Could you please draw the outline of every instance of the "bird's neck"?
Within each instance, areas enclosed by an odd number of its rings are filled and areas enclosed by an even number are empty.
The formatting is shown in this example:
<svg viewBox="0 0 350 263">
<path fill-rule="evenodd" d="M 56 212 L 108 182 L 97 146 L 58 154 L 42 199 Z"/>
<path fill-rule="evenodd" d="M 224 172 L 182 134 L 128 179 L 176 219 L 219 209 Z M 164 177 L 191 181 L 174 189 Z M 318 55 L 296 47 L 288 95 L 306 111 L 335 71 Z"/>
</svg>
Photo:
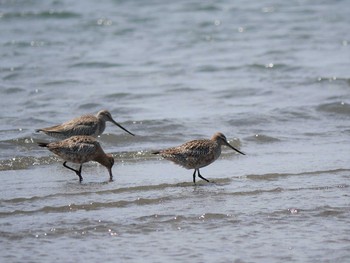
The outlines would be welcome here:
<svg viewBox="0 0 350 263">
<path fill-rule="evenodd" d="M 94 161 L 95 161 L 108 168 L 110 167 L 110 163 L 109 160 L 105 154 L 101 154 L 97 156 Z"/>
</svg>

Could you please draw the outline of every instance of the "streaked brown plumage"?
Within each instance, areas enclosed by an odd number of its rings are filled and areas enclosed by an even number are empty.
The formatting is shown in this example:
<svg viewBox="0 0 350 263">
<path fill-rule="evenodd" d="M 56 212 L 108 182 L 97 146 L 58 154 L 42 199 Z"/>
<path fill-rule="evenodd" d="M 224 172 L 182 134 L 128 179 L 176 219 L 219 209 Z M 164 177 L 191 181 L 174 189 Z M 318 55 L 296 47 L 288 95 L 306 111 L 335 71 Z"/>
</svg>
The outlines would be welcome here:
<svg viewBox="0 0 350 263">
<path fill-rule="evenodd" d="M 226 138 L 223 134 L 218 132 L 213 135 L 211 139 L 193 140 L 185 143 L 179 146 L 155 152 L 152 154 L 159 154 L 164 158 L 173 162 L 187 169 L 194 169 L 193 178 L 193 182 L 195 183 L 196 172 L 198 172 L 198 176 L 205 181 L 210 182 L 206 178 L 202 177 L 199 171 L 199 169 L 208 165 L 215 161 L 219 157 L 221 153 L 221 146 L 225 145 L 231 148 L 241 154 L 245 155 L 244 153 L 238 150 L 228 143 Z"/>
<path fill-rule="evenodd" d="M 62 124 L 36 130 L 36 132 L 42 132 L 52 137 L 60 139 L 64 139 L 68 138 L 72 136 L 81 135 L 96 137 L 100 135 L 104 132 L 106 126 L 106 122 L 109 121 L 113 123 L 128 133 L 134 136 L 134 134 L 130 132 L 123 127 L 113 119 L 110 112 L 106 110 L 102 110 L 95 115 L 84 115 L 73 119 Z"/>
<path fill-rule="evenodd" d="M 114 159 L 111 154 L 106 154 L 101 147 L 99 143 L 96 139 L 90 136 L 73 136 L 62 141 L 47 143 L 40 142 L 37 144 L 41 147 L 45 147 L 55 154 L 62 158 L 65 162 L 64 161 L 63 166 L 75 172 L 79 177 L 80 183 L 83 179 L 81 175 L 82 164 L 91 161 L 95 161 L 106 167 L 108 169 L 110 177 L 110 181 L 114 180 L 113 179 L 112 172 L 112 167 L 114 163 Z M 66 165 L 67 162 L 77 163 L 81 165 L 78 171 Z"/>
</svg>

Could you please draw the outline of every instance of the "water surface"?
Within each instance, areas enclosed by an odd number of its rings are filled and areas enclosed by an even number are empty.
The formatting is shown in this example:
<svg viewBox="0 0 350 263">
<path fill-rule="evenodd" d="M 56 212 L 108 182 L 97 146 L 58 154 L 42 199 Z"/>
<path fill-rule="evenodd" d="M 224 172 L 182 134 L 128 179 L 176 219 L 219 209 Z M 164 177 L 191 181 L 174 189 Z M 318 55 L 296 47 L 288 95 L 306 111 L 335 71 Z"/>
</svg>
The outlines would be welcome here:
<svg viewBox="0 0 350 263">
<path fill-rule="evenodd" d="M 344 262 L 350 257 L 349 146 L 350 133 L 349 22 L 349 3 L 345 1 L 270 1 L 262 3 L 254 1 L 144 1 L 46 1 L 0 1 L 0 58 L 0 107 L 0 175 L 2 180 L 0 199 L 0 260 L 6 262 L 50 262 L 55 261 L 116 262 Z M 113 154 L 117 163 L 113 168 L 115 181 L 110 184 L 107 170 L 94 162 L 83 166 L 84 182 L 80 184 L 76 175 L 62 166 L 62 161 L 43 149 L 36 146 L 36 142 L 54 140 L 44 135 L 34 133 L 35 129 L 60 123 L 82 114 L 96 113 L 102 109 L 108 109 L 117 121 L 138 136 L 132 137 L 108 122 L 105 132 L 99 139 L 105 151 Z M 242 156 L 226 148 L 218 161 L 201 170 L 202 175 L 213 182 L 192 184 L 192 172 L 152 155 L 151 151 L 177 145 L 192 139 L 208 138 L 217 131 L 224 133 L 231 143 L 248 155 Z"/>
</svg>

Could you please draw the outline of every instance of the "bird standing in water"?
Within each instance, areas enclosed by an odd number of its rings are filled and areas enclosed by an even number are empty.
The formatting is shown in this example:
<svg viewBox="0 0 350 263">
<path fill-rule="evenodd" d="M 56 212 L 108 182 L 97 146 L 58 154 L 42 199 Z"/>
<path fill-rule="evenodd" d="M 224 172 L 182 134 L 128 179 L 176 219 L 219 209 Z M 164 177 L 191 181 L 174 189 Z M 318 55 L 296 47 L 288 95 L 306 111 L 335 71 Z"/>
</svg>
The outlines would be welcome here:
<svg viewBox="0 0 350 263">
<path fill-rule="evenodd" d="M 193 177 L 193 181 L 195 184 L 196 172 L 200 178 L 208 182 L 210 181 L 203 177 L 200 173 L 199 169 L 208 165 L 212 163 L 220 156 L 221 152 L 221 146 L 223 145 L 227 146 L 241 154 L 245 155 L 244 153 L 235 148 L 227 142 L 225 135 L 219 132 L 213 135 L 211 139 L 193 140 L 185 143 L 179 146 L 170 148 L 163 150 L 153 152 L 153 154 L 158 154 L 164 158 L 173 162 L 187 169 L 194 169 Z"/>
<path fill-rule="evenodd" d="M 108 169 L 110 177 L 110 181 L 113 181 L 112 168 L 114 163 L 114 159 L 111 154 L 106 154 L 101 147 L 99 143 L 96 139 L 90 136 L 73 136 L 61 141 L 48 143 L 40 142 L 37 144 L 41 147 L 45 147 L 52 152 L 60 157 L 64 160 L 63 166 L 73 171 L 78 175 L 80 182 L 84 179 L 81 175 L 82 168 L 82 164 L 91 161 L 95 161 L 106 167 Z M 78 171 L 66 165 L 67 162 L 77 163 L 81 165 Z"/>
<path fill-rule="evenodd" d="M 36 130 L 36 132 L 42 132 L 52 137 L 60 139 L 64 139 L 68 138 L 72 136 L 81 135 L 85 135 L 89 136 L 96 137 L 100 135 L 104 132 L 106 126 L 106 122 L 109 121 L 116 125 L 128 133 L 134 136 L 134 134 L 127 130 L 118 123 L 113 119 L 110 112 L 106 110 L 102 110 L 95 115 L 84 115 L 73 119 L 62 124 Z"/>
</svg>

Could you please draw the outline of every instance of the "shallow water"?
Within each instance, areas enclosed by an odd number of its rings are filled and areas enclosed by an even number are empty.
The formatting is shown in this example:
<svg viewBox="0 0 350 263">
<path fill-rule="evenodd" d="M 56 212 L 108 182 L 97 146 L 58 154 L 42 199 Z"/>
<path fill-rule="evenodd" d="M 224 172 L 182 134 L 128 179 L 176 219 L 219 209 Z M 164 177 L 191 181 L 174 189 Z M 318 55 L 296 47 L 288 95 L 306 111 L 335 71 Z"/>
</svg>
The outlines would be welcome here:
<svg viewBox="0 0 350 263">
<path fill-rule="evenodd" d="M 0 198 L 0 261 L 13 262 L 83 261 L 88 262 L 189 262 L 345 262 L 350 256 L 350 203 L 349 178 L 350 98 L 348 16 L 349 4 L 345 1 L 272 1 L 261 3 L 254 1 L 179 1 L 172 3 L 157 1 L 109 1 L 96 3 L 92 1 L 6 1 L 0 1 L 0 28 L 2 35 L 0 42 L 0 90 L 2 110 L 0 114 L 0 175 L 2 180 Z M 105 151 L 113 154 L 116 161 L 113 171 L 115 181 L 110 184 L 107 170 L 93 162 L 83 166 L 84 181 L 80 185 L 76 175 L 62 166 L 62 161 L 36 145 L 37 141 L 51 141 L 50 137 L 34 133 L 35 129 L 60 123 L 85 113 L 95 113 L 102 109 L 110 110 L 115 119 L 138 136 L 132 137 L 108 122 L 105 132 L 99 139 Z M 247 154 L 243 157 L 226 148 L 217 162 L 201 170 L 202 175 L 213 182 L 192 184 L 192 172 L 152 155 L 151 151 L 177 145 L 192 139 L 208 138 L 217 131 L 223 132 L 231 143 Z"/>
</svg>

